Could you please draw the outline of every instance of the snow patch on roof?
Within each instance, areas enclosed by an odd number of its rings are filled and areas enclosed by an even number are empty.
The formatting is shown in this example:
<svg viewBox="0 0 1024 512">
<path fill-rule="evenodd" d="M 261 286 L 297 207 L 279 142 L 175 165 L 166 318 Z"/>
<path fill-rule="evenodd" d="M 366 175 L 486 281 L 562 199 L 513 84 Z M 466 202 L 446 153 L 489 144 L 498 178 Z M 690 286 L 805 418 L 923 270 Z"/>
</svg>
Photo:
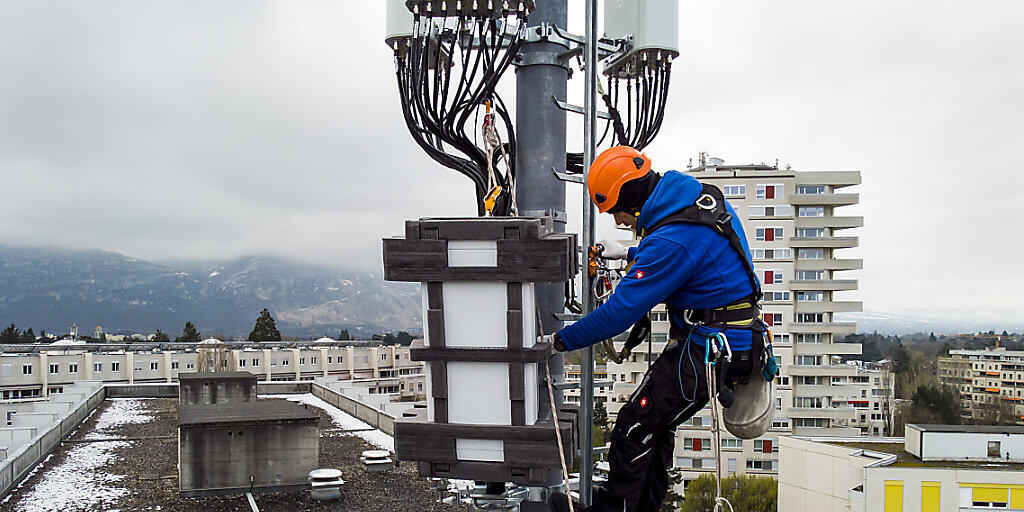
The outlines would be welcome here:
<svg viewBox="0 0 1024 512">
<path fill-rule="evenodd" d="M 354 429 L 372 429 L 373 427 L 319 398 L 311 394 L 301 395 L 260 395 L 265 398 L 283 398 L 290 401 L 306 404 L 322 409 L 330 415 L 337 427 L 345 430 Z M 393 453 L 395 449 L 393 437 L 379 430 L 368 430 L 349 434 L 363 439 L 376 447 L 387 450 Z"/>
</svg>

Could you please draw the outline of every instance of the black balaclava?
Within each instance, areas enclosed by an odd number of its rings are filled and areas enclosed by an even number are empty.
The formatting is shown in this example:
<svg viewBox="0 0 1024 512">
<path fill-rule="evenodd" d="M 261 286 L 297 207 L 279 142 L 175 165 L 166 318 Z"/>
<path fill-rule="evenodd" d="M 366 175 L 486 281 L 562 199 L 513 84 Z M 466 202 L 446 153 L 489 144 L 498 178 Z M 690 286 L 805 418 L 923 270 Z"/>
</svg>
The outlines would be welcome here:
<svg viewBox="0 0 1024 512">
<path fill-rule="evenodd" d="M 626 212 L 637 216 L 644 204 L 653 192 L 661 177 L 660 174 L 650 171 L 645 176 L 629 181 L 622 185 L 617 202 L 609 211 L 611 213 L 622 212 Z"/>
</svg>

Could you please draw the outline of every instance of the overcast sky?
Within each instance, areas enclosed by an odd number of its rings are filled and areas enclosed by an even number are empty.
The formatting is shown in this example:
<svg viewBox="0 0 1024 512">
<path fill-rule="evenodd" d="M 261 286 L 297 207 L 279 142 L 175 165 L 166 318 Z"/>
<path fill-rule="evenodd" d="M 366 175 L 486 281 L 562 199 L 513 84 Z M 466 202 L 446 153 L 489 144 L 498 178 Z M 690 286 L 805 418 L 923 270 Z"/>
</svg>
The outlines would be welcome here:
<svg viewBox="0 0 1024 512">
<path fill-rule="evenodd" d="M 0 243 L 100 248 L 147 259 L 220 258 L 263 252 L 345 267 L 378 268 L 380 237 L 400 233 L 404 218 L 474 214 L 469 180 L 434 164 L 414 145 L 402 122 L 394 83 L 392 55 L 383 42 L 384 2 L 324 1 L 280 2 L 245 1 L 183 2 L 0 0 Z M 802 170 L 861 170 L 861 205 L 844 209 L 866 218 L 859 249 L 847 253 L 866 259 L 859 296 L 870 311 L 905 311 L 917 308 L 1001 308 L 1023 310 L 1019 302 L 1024 279 L 1024 126 L 1024 1 L 879 1 L 681 2 L 681 57 L 676 61 L 666 121 L 660 137 L 647 151 L 657 169 L 683 168 L 701 149 L 732 163 L 779 161 Z M 578 149 L 579 120 L 569 124 Z M 575 80 L 572 95 L 579 98 L 583 83 Z M 572 189 L 572 205 L 579 206 L 579 189 Z M 582 13 L 582 1 L 570 1 L 570 8 Z"/>
</svg>

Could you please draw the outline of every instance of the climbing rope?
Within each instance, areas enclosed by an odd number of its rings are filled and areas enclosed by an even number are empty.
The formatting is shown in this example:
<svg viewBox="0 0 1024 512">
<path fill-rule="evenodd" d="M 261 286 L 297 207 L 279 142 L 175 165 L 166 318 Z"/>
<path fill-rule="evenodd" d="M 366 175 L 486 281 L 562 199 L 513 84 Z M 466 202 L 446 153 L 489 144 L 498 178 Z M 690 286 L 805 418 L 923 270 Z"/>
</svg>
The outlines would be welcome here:
<svg viewBox="0 0 1024 512">
<path fill-rule="evenodd" d="M 544 363 L 546 375 L 546 381 L 552 417 L 552 423 L 555 431 L 557 446 L 565 491 L 568 501 L 569 511 L 574 512 L 574 508 L 570 488 L 569 475 L 568 468 L 563 450 L 563 442 L 559 426 L 557 409 L 554 397 L 554 386 L 549 363 L 550 358 L 545 358 Z M 544 331 L 543 324 L 538 301 L 534 301 L 535 305 L 535 311 L 539 332 L 543 335 Z"/>
<path fill-rule="evenodd" d="M 710 337 L 707 341 L 709 346 L 705 357 L 707 385 L 710 399 L 711 417 L 711 429 L 713 437 L 713 452 L 715 459 L 715 468 L 716 490 L 715 504 L 712 512 L 723 512 L 728 505 L 728 511 L 733 512 L 733 508 L 730 502 L 722 496 L 721 451 L 721 429 L 720 425 L 721 411 L 721 406 L 717 399 L 717 381 L 714 377 L 714 367 L 720 356 L 716 346 L 714 358 L 710 357 L 711 349 L 710 345 L 719 339 Z M 729 342 L 725 341 L 725 345 L 727 348 Z"/>
</svg>

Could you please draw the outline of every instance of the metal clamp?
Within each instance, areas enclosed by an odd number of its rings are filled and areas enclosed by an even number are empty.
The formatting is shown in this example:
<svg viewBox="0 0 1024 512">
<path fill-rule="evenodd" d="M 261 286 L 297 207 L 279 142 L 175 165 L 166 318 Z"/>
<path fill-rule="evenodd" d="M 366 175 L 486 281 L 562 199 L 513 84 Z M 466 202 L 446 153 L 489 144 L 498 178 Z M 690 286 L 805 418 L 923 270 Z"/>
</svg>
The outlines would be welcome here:
<svg viewBox="0 0 1024 512">
<path fill-rule="evenodd" d="M 585 114 L 584 108 L 582 107 L 558 100 L 553 94 L 552 99 L 556 105 L 560 108 L 564 110 L 573 112 L 581 114 Z M 597 113 L 597 117 L 604 119 L 612 119 L 609 113 L 598 110 Z"/>
<path fill-rule="evenodd" d="M 555 176 L 555 177 L 561 181 L 583 184 L 584 182 L 584 178 L 582 174 L 572 174 L 559 172 L 552 166 L 552 172 Z"/>
</svg>

